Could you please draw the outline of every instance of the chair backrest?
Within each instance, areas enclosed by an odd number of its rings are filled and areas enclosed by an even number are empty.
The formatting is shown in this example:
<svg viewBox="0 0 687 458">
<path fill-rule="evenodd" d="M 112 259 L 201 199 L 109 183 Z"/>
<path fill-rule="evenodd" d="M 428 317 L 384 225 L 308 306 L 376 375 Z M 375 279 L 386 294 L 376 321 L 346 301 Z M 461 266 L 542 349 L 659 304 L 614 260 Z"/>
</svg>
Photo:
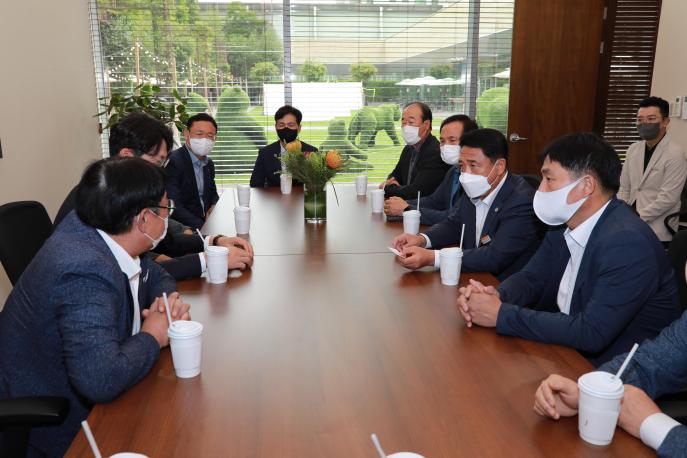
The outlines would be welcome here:
<svg viewBox="0 0 687 458">
<path fill-rule="evenodd" d="M 541 176 L 539 175 L 524 174 L 520 176 L 531 186 L 536 190 L 539 188 L 541 181 Z"/>
<path fill-rule="evenodd" d="M 22 273 L 42 246 L 46 239 L 52 234 L 52 224 L 47 212 L 41 203 L 33 201 L 10 202 L 0 206 L 0 262 L 4 268 L 11 283 L 15 285 Z"/>
<path fill-rule="evenodd" d="M 680 305 L 683 310 L 687 307 L 687 282 L 686 275 L 687 253 L 687 231 L 679 231 L 674 236 L 670 244 L 667 252 L 674 270 L 676 283 L 678 288 L 678 292 Z"/>
</svg>

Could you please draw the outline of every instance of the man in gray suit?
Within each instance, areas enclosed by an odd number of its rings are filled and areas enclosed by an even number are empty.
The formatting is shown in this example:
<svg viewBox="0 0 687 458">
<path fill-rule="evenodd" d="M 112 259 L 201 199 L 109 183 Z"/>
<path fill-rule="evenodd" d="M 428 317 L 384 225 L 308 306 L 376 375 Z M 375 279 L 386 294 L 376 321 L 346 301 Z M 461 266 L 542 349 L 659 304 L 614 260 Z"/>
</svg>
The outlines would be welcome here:
<svg viewBox="0 0 687 458">
<path fill-rule="evenodd" d="M 669 123 L 669 105 L 666 100 L 656 97 L 649 97 L 640 102 L 637 115 L 637 129 L 642 140 L 633 144 L 628 148 L 625 162 L 623 166 L 617 197 L 632 206 L 638 214 L 652 229 L 665 246 L 673 238 L 663 222 L 667 216 L 680 211 L 681 205 L 681 195 L 687 175 L 687 163 L 684 152 L 680 146 L 670 138 L 666 131 Z M 677 217 L 671 222 L 675 231 L 677 228 Z"/>
<path fill-rule="evenodd" d="M 140 255 L 154 247 L 164 236 L 173 205 L 166 197 L 163 170 L 139 158 L 100 160 L 87 168 L 76 190 L 76 211 L 69 214 L 43 246 L 16 284 L 0 314 L 0 399 L 30 396 L 60 396 L 70 400 L 70 412 L 62 427 L 36 428 L 31 432 L 29 456 L 62 456 L 94 403 L 110 402 L 142 379 L 158 360 L 160 349 L 168 344 L 167 329 L 169 325 L 161 298 L 163 291 L 169 295 L 173 319 L 189 319 L 188 307 L 177 294 L 175 282 L 158 264 Z"/>
<path fill-rule="evenodd" d="M 630 434 L 641 439 L 645 444 L 656 450 L 660 457 L 684 456 L 687 446 L 687 426 L 681 424 L 664 414 L 652 400 L 662 395 L 687 389 L 687 314 L 683 314 L 681 318 L 675 321 L 661 332 L 655 339 L 642 343 L 622 375 L 625 389 L 619 420 L 619 425 Z M 541 383 L 535 395 L 535 411 L 541 415 L 558 420 L 562 416 L 571 416 L 577 413 L 579 393 L 576 381 L 557 375 L 551 375 Z M 598 369 L 611 373 L 616 373 L 627 355 L 622 353 Z"/>
</svg>

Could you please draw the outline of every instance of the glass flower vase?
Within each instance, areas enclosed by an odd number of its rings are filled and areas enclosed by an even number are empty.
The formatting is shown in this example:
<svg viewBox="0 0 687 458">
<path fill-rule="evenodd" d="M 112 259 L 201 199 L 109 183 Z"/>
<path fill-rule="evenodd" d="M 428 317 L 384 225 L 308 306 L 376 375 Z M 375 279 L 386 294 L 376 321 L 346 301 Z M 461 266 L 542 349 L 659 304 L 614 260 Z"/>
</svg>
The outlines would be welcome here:
<svg viewBox="0 0 687 458">
<path fill-rule="evenodd" d="M 304 187 L 304 213 L 305 221 L 309 223 L 322 223 L 326 221 L 327 207 L 327 203 L 326 184 L 320 186 Z"/>
</svg>

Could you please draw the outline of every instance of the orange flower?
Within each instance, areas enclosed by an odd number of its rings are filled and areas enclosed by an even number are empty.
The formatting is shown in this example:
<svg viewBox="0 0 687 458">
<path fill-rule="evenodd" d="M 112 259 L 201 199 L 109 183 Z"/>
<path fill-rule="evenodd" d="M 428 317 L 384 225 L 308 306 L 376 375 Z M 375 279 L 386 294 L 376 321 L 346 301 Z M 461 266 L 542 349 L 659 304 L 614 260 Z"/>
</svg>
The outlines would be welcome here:
<svg viewBox="0 0 687 458">
<path fill-rule="evenodd" d="M 332 169 L 339 169 L 342 165 L 342 160 L 340 155 L 337 150 L 334 149 L 327 152 L 325 158 L 327 166 Z"/>
<path fill-rule="evenodd" d="M 300 141 L 296 140 L 294 141 L 286 144 L 286 150 L 290 153 L 300 152 L 302 149 L 302 145 Z"/>
</svg>

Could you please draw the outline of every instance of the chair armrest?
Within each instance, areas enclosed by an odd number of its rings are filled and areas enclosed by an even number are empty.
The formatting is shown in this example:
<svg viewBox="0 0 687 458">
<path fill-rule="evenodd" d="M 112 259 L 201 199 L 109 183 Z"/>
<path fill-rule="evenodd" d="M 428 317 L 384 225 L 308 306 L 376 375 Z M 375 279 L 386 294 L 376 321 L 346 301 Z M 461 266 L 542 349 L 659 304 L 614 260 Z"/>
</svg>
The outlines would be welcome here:
<svg viewBox="0 0 687 458">
<path fill-rule="evenodd" d="M 11 427 L 24 425 L 32 427 L 60 425 L 65 420 L 70 408 L 68 399 L 60 397 L 46 397 L 28 397 L 0 400 L 0 429 Z"/>
</svg>

